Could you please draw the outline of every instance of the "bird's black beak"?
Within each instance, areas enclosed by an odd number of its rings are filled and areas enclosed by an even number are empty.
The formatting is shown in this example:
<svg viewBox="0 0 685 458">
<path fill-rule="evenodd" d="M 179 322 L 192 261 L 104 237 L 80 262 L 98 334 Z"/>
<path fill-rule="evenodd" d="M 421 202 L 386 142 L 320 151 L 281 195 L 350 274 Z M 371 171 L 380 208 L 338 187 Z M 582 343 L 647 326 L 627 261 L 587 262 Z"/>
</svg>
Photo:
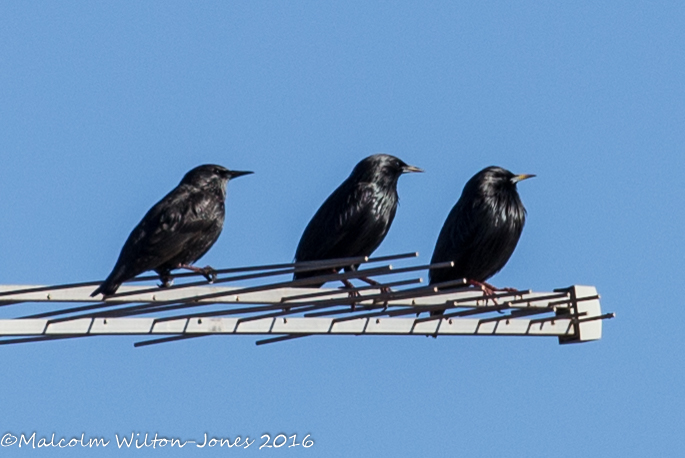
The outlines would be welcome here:
<svg viewBox="0 0 685 458">
<path fill-rule="evenodd" d="M 424 172 L 424 170 L 415 166 L 409 165 L 404 165 L 402 168 L 402 173 L 409 173 L 420 172 Z"/>
<path fill-rule="evenodd" d="M 517 183 L 524 180 L 535 177 L 537 176 L 533 174 L 520 174 L 522 175 L 517 175 L 511 178 L 512 183 L 516 184 Z"/>
<path fill-rule="evenodd" d="M 228 171 L 228 178 L 231 179 L 239 177 L 245 175 L 252 174 L 255 172 L 249 171 Z"/>
</svg>

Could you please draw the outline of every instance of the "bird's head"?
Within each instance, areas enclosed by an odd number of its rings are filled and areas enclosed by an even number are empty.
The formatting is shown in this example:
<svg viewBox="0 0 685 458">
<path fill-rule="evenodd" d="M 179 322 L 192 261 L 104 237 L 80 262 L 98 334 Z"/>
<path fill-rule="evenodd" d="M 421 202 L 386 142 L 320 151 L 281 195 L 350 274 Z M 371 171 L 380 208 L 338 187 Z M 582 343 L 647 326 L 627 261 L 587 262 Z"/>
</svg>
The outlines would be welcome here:
<svg viewBox="0 0 685 458">
<path fill-rule="evenodd" d="M 496 190 L 515 190 L 518 182 L 537 176 L 532 174 L 525 174 L 517 175 L 501 167 L 491 166 L 482 170 L 472 178 L 483 187 L 487 187 Z"/>
<path fill-rule="evenodd" d="M 354 168 L 350 177 L 354 180 L 360 182 L 373 182 L 392 186 L 396 185 L 398 178 L 404 173 L 423 172 L 423 170 L 414 166 L 408 165 L 397 157 L 386 154 L 376 154 L 368 157 L 359 162 Z"/>
<path fill-rule="evenodd" d="M 219 187 L 223 188 L 229 180 L 241 176 L 254 173 L 250 171 L 235 171 L 229 170 L 222 166 L 211 164 L 205 164 L 194 168 L 187 173 L 182 180 L 181 184 L 191 185 L 200 188 L 215 187 Z"/>
<path fill-rule="evenodd" d="M 501 209 L 507 209 L 521 213 L 526 213 L 518 193 L 516 186 L 519 182 L 535 176 L 536 175 L 516 175 L 509 171 L 500 167 L 491 166 L 480 171 L 469 180 L 464 188 L 462 196 L 467 196 L 467 199 L 480 198 L 488 202 L 492 208 Z"/>
</svg>

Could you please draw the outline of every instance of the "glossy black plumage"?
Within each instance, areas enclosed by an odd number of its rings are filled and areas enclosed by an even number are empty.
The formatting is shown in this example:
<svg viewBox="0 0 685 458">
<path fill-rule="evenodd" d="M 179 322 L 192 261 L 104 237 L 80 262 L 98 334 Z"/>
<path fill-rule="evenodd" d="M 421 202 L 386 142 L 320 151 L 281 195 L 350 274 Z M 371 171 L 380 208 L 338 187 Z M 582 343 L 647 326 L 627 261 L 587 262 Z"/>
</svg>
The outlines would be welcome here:
<svg viewBox="0 0 685 458">
<path fill-rule="evenodd" d="M 384 239 L 395 216 L 398 202 L 397 183 L 402 173 L 423 171 L 416 167 L 408 165 L 394 156 L 383 154 L 377 154 L 365 158 L 356 165 L 351 174 L 324 202 L 308 224 L 299 242 L 295 256 L 295 262 L 322 260 L 371 255 Z M 336 272 L 332 269 L 323 271 L 298 272 L 293 276 L 297 279 Z M 351 266 L 346 269 L 358 267 Z"/>
<path fill-rule="evenodd" d="M 155 205 L 148 212 L 130 234 L 122 249 L 115 266 L 109 276 L 90 296 L 102 293 L 105 297 L 114 294 L 121 283 L 149 270 L 155 270 L 160 276 L 164 285 L 168 283 L 168 276 L 171 270 L 192 264 L 205 254 L 217 240 L 223 227 L 225 212 L 226 185 L 230 179 L 253 172 L 231 171 L 221 166 L 208 164 L 199 166 L 188 172 L 177 186 Z"/>
<path fill-rule="evenodd" d="M 461 196 L 449 214 L 439 235 L 432 258 L 432 263 L 454 261 L 454 267 L 431 270 L 429 274 L 431 284 L 465 278 L 481 284 L 502 269 L 511 256 L 518 242 L 525 223 L 526 211 L 521 201 L 516 188 L 517 182 L 535 175 L 516 175 L 499 167 L 487 167 L 479 172 L 466 183 Z"/>
</svg>

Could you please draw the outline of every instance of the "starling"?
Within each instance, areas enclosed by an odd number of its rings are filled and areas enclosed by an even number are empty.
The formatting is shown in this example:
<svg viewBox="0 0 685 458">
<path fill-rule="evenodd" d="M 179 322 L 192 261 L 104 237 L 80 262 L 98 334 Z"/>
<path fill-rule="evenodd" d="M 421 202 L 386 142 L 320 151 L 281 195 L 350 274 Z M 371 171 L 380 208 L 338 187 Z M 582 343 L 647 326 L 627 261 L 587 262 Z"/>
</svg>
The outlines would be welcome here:
<svg viewBox="0 0 685 458">
<path fill-rule="evenodd" d="M 472 285 L 480 287 L 489 294 L 498 289 L 484 282 L 502 269 L 512 255 L 524 227 L 526 212 L 518 194 L 516 184 L 535 175 L 515 175 L 509 171 L 499 167 L 487 167 L 479 172 L 466 183 L 460 198 L 450 212 L 441 230 L 436 244 L 431 263 L 454 261 L 454 267 L 449 268 L 431 269 L 429 273 L 430 283 L 434 284 L 464 278 Z"/>
<path fill-rule="evenodd" d="M 371 255 L 384 239 L 395 216 L 398 202 L 397 183 L 401 174 L 411 172 L 423 172 L 420 168 L 408 165 L 394 156 L 383 154 L 377 154 L 365 158 L 356 165 L 351 174 L 325 201 L 308 224 L 299 242 L 295 256 L 295 262 L 323 260 Z M 294 280 L 315 276 L 336 273 L 340 268 L 294 273 Z M 355 270 L 359 265 L 345 267 L 346 271 Z M 371 284 L 377 284 L 370 279 L 361 279 Z M 324 282 L 311 286 L 320 287 Z M 351 287 L 350 283 L 345 281 L 346 286 Z"/>
<path fill-rule="evenodd" d="M 179 185 L 152 207 L 130 234 L 122 249 L 115 266 L 107 278 L 90 296 L 95 296 L 100 293 L 105 297 L 113 295 L 122 283 L 146 271 L 153 270 L 159 274 L 162 281 L 162 286 L 168 286 L 170 282 L 170 271 L 179 268 L 186 268 L 203 274 L 211 282 L 216 274 L 211 267 L 199 268 L 190 266 L 205 254 L 217 240 L 223 227 L 225 212 L 226 185 L 230 179 L 253 173 L 248 171 L 232 171 L 218 165 L 200 165 L 191 170 L 184 176 Z"/>
</svg>

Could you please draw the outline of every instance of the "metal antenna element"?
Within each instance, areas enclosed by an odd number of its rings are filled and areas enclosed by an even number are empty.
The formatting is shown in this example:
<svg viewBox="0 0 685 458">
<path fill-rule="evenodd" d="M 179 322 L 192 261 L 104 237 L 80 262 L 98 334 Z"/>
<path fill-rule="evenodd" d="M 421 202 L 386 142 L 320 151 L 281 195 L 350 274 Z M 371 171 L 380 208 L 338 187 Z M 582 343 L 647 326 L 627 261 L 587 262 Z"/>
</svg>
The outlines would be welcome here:
<svg viewBox="0 0 685 458">
<path fill-rule="evenodd" d="M 573 286 L 548 292 L 502 291 L 486 294 L 463 279 L 425 286 L 412 273 L 451 266 L 452 262 L 396 267 L 384 263 L 415 258 L 419 253 L 404 253 L 390 256 L 348 258 L 302 263 L 286 263 L 219 269 L 214 283 L 193 280 L 197 273 L 181 273 L 172 276 L 180 283 L 164 288 L 148 285 L 123 285 L 116 294 L 94 302 L 89 293 L 101 282 L 85 282 L 51 286 L 33 285 L 0 285 L 0 302 L 4 315 L 0 317 L 0 345 L 111 335 L 143 335 L 154 338 L 134 344 L 140 347 L 212 335 L 261 335 L 268 338 L 257 341 L 257 345 L 280 342 L 313 335 L 397 335 L 450 336 L 459 335 L 522 336 L 554 336 L 562 345 L 601 339 L 603 320 L 615 317 L 613 313 L 602 313 L 596 288 L 589 286 Z M 293 272 L 322 271 L 329 272 L 293 281 Z M 349 282 L 373 276 L 377 284 L 356 285 Z M 344 284 L 343 288 L 311 288 L 325 282 Z M 155 275 L 133 278 L 129 283 L 158 280 Z"/>
</svg>

